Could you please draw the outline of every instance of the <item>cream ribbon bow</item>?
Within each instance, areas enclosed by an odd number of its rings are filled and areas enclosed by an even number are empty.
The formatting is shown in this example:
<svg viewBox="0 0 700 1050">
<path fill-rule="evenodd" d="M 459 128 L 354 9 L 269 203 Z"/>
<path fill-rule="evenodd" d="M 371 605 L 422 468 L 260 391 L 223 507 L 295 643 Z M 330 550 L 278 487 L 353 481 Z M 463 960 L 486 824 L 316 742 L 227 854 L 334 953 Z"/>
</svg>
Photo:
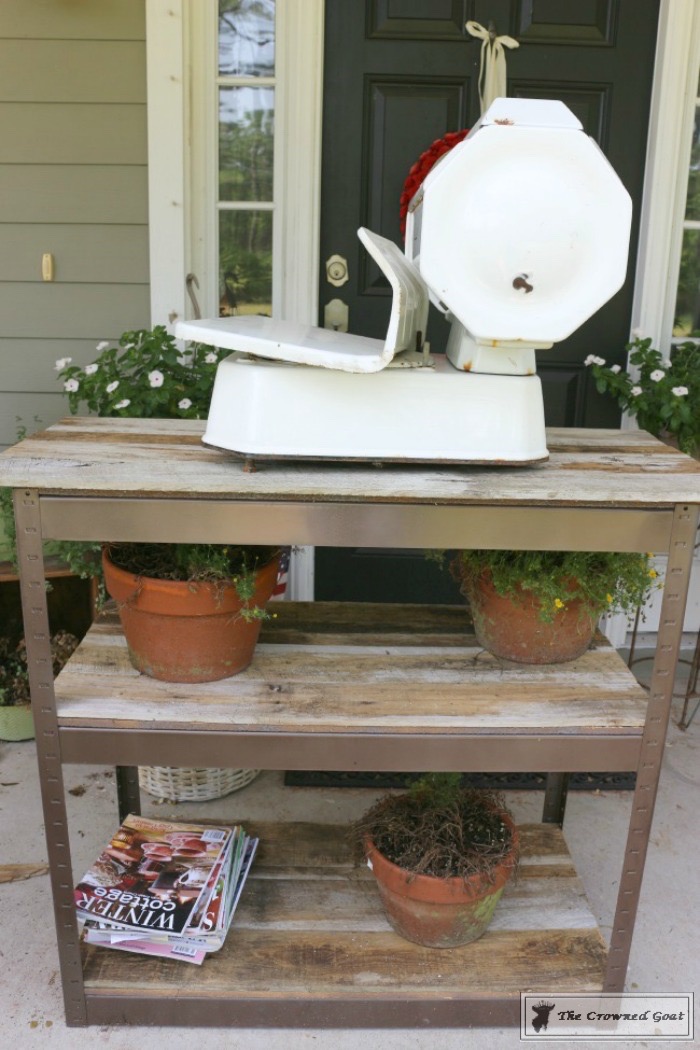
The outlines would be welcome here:
<svg viewBox="0 0 700 1050">
<path fill-rule="evenodd" d="M 479 38 L 483 41 L 481 48 L 479 78 L 478 84 L 481 112 L 482 116 L 495 98 L 506 97 L 506 59 L 504 47 L 513 48 L 519 47 L 519 42 L 508 35 L 495 36 L 481 24 L 475 21 L 468 21 L 465 28 L 473 36 Z"/>
</svg>

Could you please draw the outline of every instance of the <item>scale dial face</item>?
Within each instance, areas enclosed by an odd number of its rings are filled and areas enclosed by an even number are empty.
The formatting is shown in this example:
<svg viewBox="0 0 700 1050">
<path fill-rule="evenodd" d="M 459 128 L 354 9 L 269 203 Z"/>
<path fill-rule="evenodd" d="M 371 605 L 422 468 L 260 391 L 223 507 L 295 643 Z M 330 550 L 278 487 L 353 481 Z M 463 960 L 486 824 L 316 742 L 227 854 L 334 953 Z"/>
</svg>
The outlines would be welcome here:
<svg viewBox="0 0 700 1050">
<path fill-rule="evenodd" d="M 547 345 L 565 339 L 602 306 L 623 284 L 627 269 L 632 206 L 628 192 L 596 143 L 583 132 L 569 127 L 534 127 L 494 124 L 483 126 L 459 145 L 429 175 L 423 185 L 419 267 L 433 295 L 481 342 L 518 341 Z"/>
</svg>

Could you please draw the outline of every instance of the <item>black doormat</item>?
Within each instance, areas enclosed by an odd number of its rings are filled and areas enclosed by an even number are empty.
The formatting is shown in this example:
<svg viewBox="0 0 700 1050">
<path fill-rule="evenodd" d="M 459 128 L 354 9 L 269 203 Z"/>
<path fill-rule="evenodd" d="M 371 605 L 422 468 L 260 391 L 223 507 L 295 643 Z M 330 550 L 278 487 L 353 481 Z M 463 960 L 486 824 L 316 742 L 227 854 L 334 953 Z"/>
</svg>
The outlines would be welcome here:
<svg viewBox="0 0 700 1050">
<path fill-rule="evenodd" d="M 286 771 L 284 781 L 285 785 L 304 787 L 361 788 L 385 789 L 405 788 L 421 774 L 415 773 L 297 771 Z M 465 785 L 496 790 L 545 790 L 547 773 L 465 773 L 462 780 Z M 636 772 L 612 772 L 588 773 L 578 772 L 570 774 L 568 786 L 569 790 L 591 791 L 634 790 L 636 779 Z"/>
</svg>

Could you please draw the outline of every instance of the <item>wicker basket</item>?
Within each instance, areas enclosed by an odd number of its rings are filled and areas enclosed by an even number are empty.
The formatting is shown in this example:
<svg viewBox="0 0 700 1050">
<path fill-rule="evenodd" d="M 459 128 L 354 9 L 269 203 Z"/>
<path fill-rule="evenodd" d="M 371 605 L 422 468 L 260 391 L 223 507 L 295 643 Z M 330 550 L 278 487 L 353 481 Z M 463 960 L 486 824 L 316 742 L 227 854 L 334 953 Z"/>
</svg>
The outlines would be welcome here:
<svg viewBox="0 0 700 1050">
<path fill-rule="evenodd" d="M 258 775 L 260 770 L 217 768 L 143 767 L 139 768 L 139 783 L 141 788 L 151 795 L 160 800 L 172 802 L 189 801 L 204 801 L 221 797 L 240 789 L 252 782 Z"/>
</svg>

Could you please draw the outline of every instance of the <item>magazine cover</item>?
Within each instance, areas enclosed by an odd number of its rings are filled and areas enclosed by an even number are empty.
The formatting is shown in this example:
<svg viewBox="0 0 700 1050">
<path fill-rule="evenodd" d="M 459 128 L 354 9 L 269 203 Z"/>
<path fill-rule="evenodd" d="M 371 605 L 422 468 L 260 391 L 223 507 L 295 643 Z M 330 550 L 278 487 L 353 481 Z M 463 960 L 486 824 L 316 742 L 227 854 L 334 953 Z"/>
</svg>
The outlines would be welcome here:
<svg viewBox="0 0 700 1050">
<path fill-rule="evenodd" d="M 121 929 L 180 935 L 186 930 L 202 898 L 212 891 L 211 877 L 216 864 L 225 854 L 232 833 L 230 828 L 178 824 L 129 815 L 75 889 L 74 897 L 79 919 L 89 919 Z"/>
</svg>

